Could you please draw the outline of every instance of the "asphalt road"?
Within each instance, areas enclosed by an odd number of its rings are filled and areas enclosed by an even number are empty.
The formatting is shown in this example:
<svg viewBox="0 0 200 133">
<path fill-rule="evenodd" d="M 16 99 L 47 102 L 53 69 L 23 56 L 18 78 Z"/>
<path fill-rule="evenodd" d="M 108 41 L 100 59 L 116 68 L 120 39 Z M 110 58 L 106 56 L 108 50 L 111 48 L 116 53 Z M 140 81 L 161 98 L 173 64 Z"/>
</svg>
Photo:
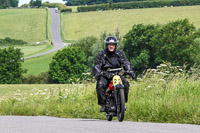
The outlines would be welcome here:
<svg viewBox="0 0 200 133">
<path fill-rule="evenodd" d="M 58 50 L 62 48 L 66 45 L 68 45 L 71 43 L 63 43 L 61 38 L 60 25 L 60 13 L 55 13 L 55 9 L 54 8 L 50 8 L 51 12 L 51 31 L 52 37 L 54 48 L 51 49 L 51 50 L 35 55 L 23 58 L 26 59 L 36 57 L 44 55 Z"/>
<path fill-rule="evenodd" d="M 61 118 L 42 116 L 0 116 L 0 133 L 200 133 L 200 126 L 198 125 L 182 124 L 175 124 L 153 123 L 131 122 L 121 122 L 115 121 L 109 122 L 105 120 L 87 119 L 71 119 Z"/>
</svg>

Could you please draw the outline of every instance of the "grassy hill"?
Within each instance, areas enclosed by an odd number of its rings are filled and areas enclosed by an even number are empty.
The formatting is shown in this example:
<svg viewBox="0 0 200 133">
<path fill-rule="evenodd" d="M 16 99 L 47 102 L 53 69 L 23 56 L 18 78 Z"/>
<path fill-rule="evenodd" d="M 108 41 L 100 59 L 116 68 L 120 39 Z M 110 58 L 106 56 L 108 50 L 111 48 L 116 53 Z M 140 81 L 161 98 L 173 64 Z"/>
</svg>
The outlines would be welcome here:
<svg viewBox="0 0 200 133">
<path fill-rule="evenodd" d="M 29 42 L 37 42 L 44 41 L 46 38 L 46 13 L 47 13 L 45 9 L 6 9 L 4 10 L 0 10 L 0 34 L 0 38 L 10 37 L 11 38 L 16 39 L 20 39 Z"/>
<path fill-rule="evenodd" d="M 163 24 L 167 23 L 170 21 L 174 21 L 178 19 L 181 19 L 188 18 L 190 22 L 194 23 L 195 27 L 200 27 L 199 18 L 200 10 L 200 6 L 185 6 L 183 7 L 177 7 L 157 8 L 137 9 L 125 10 L 105 11 L 101 12 L 97 12 L 75 13 L 70 13 L 72 14 L 65 13 L 63 16 L 63 23 L 64 39 L 67 40 L 76 40 L 84 37 L 93 35 L 94 36 L 99 37 L 100 34 L 105 31 L 114 33 L 116 28 L 118 28 L 122 34 L 124 34 L 128 32 L 134 24 L 140 24 L 138 23 L 149 24 L 154 24 L 158 23 Z"/>
</svg>

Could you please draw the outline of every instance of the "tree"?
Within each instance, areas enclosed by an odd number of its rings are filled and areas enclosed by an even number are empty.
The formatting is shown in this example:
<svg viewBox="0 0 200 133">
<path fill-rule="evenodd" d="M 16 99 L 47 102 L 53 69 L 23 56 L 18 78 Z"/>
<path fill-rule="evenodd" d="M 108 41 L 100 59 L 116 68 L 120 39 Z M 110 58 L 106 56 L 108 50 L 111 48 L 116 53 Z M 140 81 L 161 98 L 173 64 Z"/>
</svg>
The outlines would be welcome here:
<svg viewBox="0 0 200 133">
<path fill-rule="evenodd" d="M 188 19 L 183 19 L 185 20 L 179 20 L 163 25 L 144 25 L 142 24 L 134 25 L 130 31 L 125 35 L 124 40 L 124 50 L 133 67 L 137 70 L 141 72 L 146 69 L 149 68 L 154 68 L 158 65 L 162 63 L 169 62 L 173 65 L 183 65 L 184 63 L 188 63 L 192 66 L 195 62 L 196 58 L 193 56 L 198 55 L 199 55 L 199 52 L 195 49 L 198 47 L 194 40 L 199 37 L 200 37 L 199 31 L 197 32 L 194 26 L 194 25 L 189 23 Z"/>
<path fill-rule="evenodd" d="M 30 6 L 33 7 L 40 7 L 42 3 L 42 1 L 40 0 L 31 0 L 30 2 Z"/>
<path fill-rule="evenodd" d="M 85 64 L 86 64 L 86 57 L 84 53 L 81 49 L 80 47 L 68 47 L 58 52 L 57 52 L 53 58 L 49 66 L 50 66 L 49 74 L 52 81 L 52 82 L 59 83 L 69 83 L 76 82 L 78 79 L 81 80 L 84 78 L 84 74 L 83 76 L 82 73 L 85 73 L 87 68 Z"/>
<path fill-rule="evenodd" d="M 19 0 L 0 0 L 0 10 L 2 8 L 6 9 L 4 8 L 13 7 L 18 7 Z"/>
<path fill-rule="evenodd" d="M 19 83 L 23 76 L 22 75 L 27 71 L 23 69 L 22 68 L 22 62 L 24 61 L 23 58 L 23 53 L 19 50 L 21 49 L 14 49 L 14 47 L 9 47 L 6 49 L 0 49 L 0 84 L 14 84 Z"/>
</svg>

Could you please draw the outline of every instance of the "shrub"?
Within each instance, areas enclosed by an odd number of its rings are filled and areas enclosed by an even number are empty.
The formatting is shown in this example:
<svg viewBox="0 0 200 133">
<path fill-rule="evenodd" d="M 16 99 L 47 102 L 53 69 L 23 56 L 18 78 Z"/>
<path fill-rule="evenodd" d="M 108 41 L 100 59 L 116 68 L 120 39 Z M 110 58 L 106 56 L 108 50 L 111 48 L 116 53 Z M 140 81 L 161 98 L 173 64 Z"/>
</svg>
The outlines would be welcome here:
<svg viewBox="0 0 200 133">
<path fill-rule="evenodd" d="M 23 77 L 22 83 L 25 84 L 45 84 L 50 83 L 49 74 L 46 72 L 42 72 L 41 74 L 37 75 L 30 75 L 24 78 Z"/>
<path fill-rule="evenodd" d="M 14 47 L 9 47 L 6 49 L 0 49 L 0 84 L 14 84 L 19 83 L 22 78 L 22 74 L 26 72 L 26 70 L 22 69 L 22 62 L 24 61 L 23 58 L 23 53 L 19 50 L 21 49 L 14 49 Z"/>
<path fill-rule="evenodd" d="M 6 39 L 0 39 L 0 46 L 7 45 L 24 45 L 28 43 L 22 40 L 12 39 L 8 37 L 4 38 Z"/>
<path fill-rule="evenodd" d="M 57 52 L 53 58 L 52 62 L 50 64 L 50 71 L 49 69 L 50 80 L 55 83 L 69 83 L 76 82 L 83 79 L 83 77 L 82 73 L 85 73 L 86 71 L 86 57 L 84 53 L 81 49 L 80 47 L 69 47 Z"/>
<path fill-rule="evenodd" d="M 61 12 L 72 12 L 72 9 L 70 8 L 65 8 L 67 9 L 62 9 Z"/>
</svg>

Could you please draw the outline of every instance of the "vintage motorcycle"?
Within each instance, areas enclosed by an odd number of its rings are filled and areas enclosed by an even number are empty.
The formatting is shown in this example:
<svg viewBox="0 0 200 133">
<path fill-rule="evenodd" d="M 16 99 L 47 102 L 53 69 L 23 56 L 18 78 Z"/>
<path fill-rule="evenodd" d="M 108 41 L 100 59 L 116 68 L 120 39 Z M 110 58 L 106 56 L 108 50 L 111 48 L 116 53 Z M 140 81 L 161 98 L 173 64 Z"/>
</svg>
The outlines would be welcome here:
<svg viewBox="0 0 200 133">
<path fill-rule="evenodd" d="M 116 69 L 112 69 L 106 70 L 111 74 L 112 78 L 112 79 L 107 90 L 106 91 L 106 111 L 105 113 L 108 121 L 112 121 L 113 117 L 113 116 L 117 116 L 118 119 L 121 123 L 124 119 L 125 110 L 125 101 L 124 86 L 120 77 L 120 75 L 128 75 L 129 73 L 125 71 L 122 71 L 122 68 L 118 68 Z"/>
</svg>

